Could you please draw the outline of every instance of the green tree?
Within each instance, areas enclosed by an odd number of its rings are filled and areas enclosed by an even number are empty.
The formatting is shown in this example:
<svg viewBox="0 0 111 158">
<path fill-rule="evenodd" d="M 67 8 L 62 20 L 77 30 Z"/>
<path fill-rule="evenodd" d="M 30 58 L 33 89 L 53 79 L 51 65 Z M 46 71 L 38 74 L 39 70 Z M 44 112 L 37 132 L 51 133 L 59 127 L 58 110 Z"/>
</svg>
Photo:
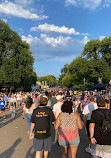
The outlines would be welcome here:
<svg viewBox="0 0 111 158">
<path fill-rule="evenodd" d="M 50 76 L 45 76 L 40 78 L 41 83 L 42 81 L 46 81 L 48 86 L 55 86 L 57 83 L 56 77 L 52 75 L 48 75 Z"/>
<path fill-rule="evenodd" d="M 80 56 L 78 57 L 72 61 L 73 62 L 69 65 L 68 70 L 69 74 L 72 76 L 73 80 L 73 86 L 76 88 L 84 88 L 84 78 L 86 78 L 86 80 L 89 75 L 88 63 L 87 59 L 85 59 Z"/>
<path fill-rule="evenodd" d="M 68 64 L 65 64 L 63 68 L 61 69 L 61 73 L 62 75 L 66 75 L 67 74 Z"/>
<path fill-rule="evenodd" d="M 62 86 L 64 87 L 68 87 L 69 88 L 73 86 L 73 80 L 71 75 L 70 74 L 66 74 L 62 79 Z"/>
<path fill-rule="evenodd" d="M 60 74 L 59 81 L 58 82 L 60 86 L 63 86 L 62 81 L 63 77 L 67 74 L 68 68 L 68 64 L 65 64 L 63 68 L 61 70 L 61 76 Z"/>
<path fill-rule="evenodd" d="M 110 67 L 111 65 L 111 37 L 105 37 L 102 41 L 96 40 L 92 40 L 87 43 L 84 48 L 82 54 L 83 57 L 88 57 L 86 58 L 90 59 L 92 58 L 96 60 L 98 59 L 102 59 L 106 61 L 109 65 Z"/>
<path fill-rule="evenodd" d="M 88 82 L 89 83 L 93 82 L 91 83 L 96 84 L 98 83 L 98 78 L 101 77 L 102 79 L 102 83 L 104 84 L 108 84 L 109 81 L 111 77 L 111 70 L 108 63 L 103 59 L 93 60 L 95 59 L 90 59 L 89 61 L 88 59 L 89 71 L 89 77 L 87 78 Z"/>
<path fill-rule="evenodd" d="M 106 60 L 101 58 L 100 59 L 96 59 L 92 58 L 91 59 L 83 58 L 80 56 L 79 56 L 70 63 L 67 70 L 67 74 L 66 75 L 61 77 L 61 85 L 63 86 L 70 87 L 74 86 L 72 87 L 79 89 L 84 89 L 84 78 L 85 80 L 85 86 L 89 85 L 93 85 L 98 83 L 98 78 L 100 77 L 102 78 L 102 82 L 103 84 L 107 84 L 109 81 L 111 77 L 111 70 L 109 66 L 108 62 L 104 61 Z"/>
<path fill-rule="evenodd" d="M 88 42 L 83 49 L 83 52 L 81 53 L 82 55 L 87 57 L 88 59 L 91 58 L 97 59 L 100 58 L 100 51 L 99 53 L 100 45 L 100 41 L 98 40 L 92 40 Z"/>
<path fill-rule="evenodd" d="M 107 37 L 103 39 L 100 43 L 100 50 L 102 57 L 109 65 L 111 68 L 111 37 Z"/>
<path fill-rule="evenodd" d="M 0 20 L 0 81 L 3 87 L 4 86 L 9 87 L 13 86 L 14 88 L 23 87 L 25 91 L 26 90 L 31 90 L 31 86 L 33 83 L 35 79 L 33 80 L 30 79 L 35 78 L 35 74 L 33 70 L 33 67 L 34 59 L 32 55 L 32 52 L 29 50 L 30 48 L 28 43 L 22 41 L 20 37 L 15 31 L 11 30 L 9 26 L 4 21 Z M 36 77 L 37 79 L 37 76 Z"/>
</svg>

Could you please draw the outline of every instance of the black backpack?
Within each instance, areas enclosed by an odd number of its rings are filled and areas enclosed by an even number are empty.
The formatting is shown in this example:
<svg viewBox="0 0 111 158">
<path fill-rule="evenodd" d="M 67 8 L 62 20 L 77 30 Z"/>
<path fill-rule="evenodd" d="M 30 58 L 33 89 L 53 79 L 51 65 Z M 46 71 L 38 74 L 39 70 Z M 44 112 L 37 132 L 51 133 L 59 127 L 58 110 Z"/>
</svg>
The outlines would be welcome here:
<svg viewBox="0 0 111 158">
<path fill-rule="evenodd" d="M 100 130 L 101 134 L 104 135 L 105 133 L 105 135 L 109 133 L 111 133 L 111 119 L 109 117 L 110 110 L 107 110 L 106 114 L 104 115 L 102 112 L 98 111 L 99 113 L 99 115 L 100 113 L 103 118 Z"/>
</svg>

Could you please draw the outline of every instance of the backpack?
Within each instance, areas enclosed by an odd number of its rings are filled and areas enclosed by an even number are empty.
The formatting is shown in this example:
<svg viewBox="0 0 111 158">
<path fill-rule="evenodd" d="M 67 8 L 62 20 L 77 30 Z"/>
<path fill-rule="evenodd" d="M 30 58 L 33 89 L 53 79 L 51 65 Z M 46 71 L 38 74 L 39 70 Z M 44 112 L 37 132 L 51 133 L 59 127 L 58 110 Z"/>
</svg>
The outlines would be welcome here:
<svg viewBox="0 0 111 158">
<path fill-rule="evenodd" d="M 101 126 L 100 131 L 102 135 L 106 134 L 111 133 L 111 119 L 109 117 L 110 110 L 107 110 L 106 114 L 104 115 L 102 112 L 98 111 L 100 115 L 101 113 L 102 118 L 103 118 Z"/>
</svg>

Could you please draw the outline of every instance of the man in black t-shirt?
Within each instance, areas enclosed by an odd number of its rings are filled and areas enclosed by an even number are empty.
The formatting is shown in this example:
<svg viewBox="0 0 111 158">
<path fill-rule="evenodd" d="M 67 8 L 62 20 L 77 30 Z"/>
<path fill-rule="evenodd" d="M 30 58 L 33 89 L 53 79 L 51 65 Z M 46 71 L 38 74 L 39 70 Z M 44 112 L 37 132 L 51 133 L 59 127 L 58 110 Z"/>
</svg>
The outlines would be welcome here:
<svg viewBox="0 0 111 158">
<path fill-rule="evenodd" d="M 51 130 L 50 123 L 53 123 L 55 120 L 52 110 L 50 108 L 46 107 L 48 100 L 49 99 L 45 96 L 42 96 L 40 99 L 40 105 L 34 110 L 32 115 L 31 118 L 31 123 L 30 138 L 33 134 L 33 128 L 34 130 L 34 138 L 33 143 L 34 151 L 36 151 L 36 158 L 40 158 L 41 157 L 41 153 L 43 149 L 44 151 L 44 158 L 47 158 L 48 157 L 48 153 L 51 149 L 52 140 L 51 139 Z"/>
<path fill-rule="evenodd" d="M 111 131 L 106 134 L 101 131 L 102 123 L 102 122 L 104 118 L 107 114 L 108 111 L 109 113 L 108 112 L 108 117 L 111 121 L 111 111 L 110 109 L 106 109 L 105 105 L 105 101 L 103 97 L 98 97 L 97 100 L 98 109 L 93 111 L 92 114 L 90 122 L 90 137 L 92 144 L 93 144 L 91 148 L 92 150 L 91 154 L 93 155 L 93 158 L 103 157 L 106 158 L 111 158 Z"/>
</svg>

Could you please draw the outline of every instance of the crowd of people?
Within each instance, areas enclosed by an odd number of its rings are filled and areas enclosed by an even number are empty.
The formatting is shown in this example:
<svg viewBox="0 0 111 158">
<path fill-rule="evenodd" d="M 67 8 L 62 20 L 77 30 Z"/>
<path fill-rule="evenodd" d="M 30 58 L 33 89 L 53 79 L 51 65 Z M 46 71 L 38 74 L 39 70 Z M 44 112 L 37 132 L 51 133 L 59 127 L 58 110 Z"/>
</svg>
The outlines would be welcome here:
<svg viewBox="0 0 111 158">
<path fill-rule="evenodd" d="M 51 88 L 47 90 L 43 90 L 31 92 L 20 92 L 9 94 L 4 93 L 0 92 L 0 116 L 6 118 L 5 109 L 9 110 L 12 118 L 16 117 L 16 109 L 19 107 L 23 108 L 22 119 L 26 118 L 28 126 L 27 133 L 29 139 L 33 139 L 33 147 L 36 154 L 36 158 L 40 158 L 43 150 L 44 152 L 44 158 L 47 158 L 49 153 L 51 149 L 52 144 L 57 142 L 61 146 L 62 152 L 62 158 L 76 158 L 77 151 L 80 141 L 79 130 L 84 128 L 86 132 L 87 139 L 86 139 L 88 146 L 85 150 L 90 154 L 91 154 L 93 158 L 111 158 L 111 91 L 79 91 L 65 90 L 61 88 L 55 87 L 57 88 Z M 52 143 L 51 128 L 55 128 L 55 138 Z"/>
</svg>

